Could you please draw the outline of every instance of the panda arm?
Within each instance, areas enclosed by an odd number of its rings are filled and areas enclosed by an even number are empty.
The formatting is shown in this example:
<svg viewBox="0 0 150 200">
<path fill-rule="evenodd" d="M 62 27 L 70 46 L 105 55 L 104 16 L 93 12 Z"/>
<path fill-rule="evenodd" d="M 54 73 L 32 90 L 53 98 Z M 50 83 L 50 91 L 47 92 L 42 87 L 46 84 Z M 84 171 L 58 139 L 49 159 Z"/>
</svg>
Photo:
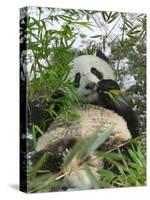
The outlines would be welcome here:
<svg viewBox="0 0 150 200">
<path fill-rule="evenodd" d="M 110 110 L 112 110 L 124 118 L 131 133 L 133 138 L 137 137 L 139 135 L 138 128 L 138 124 L 137 117 L 135 113 L 131 107 L 128 103 L 128 101 L 125 95 L 119 94 L 118 93 L 117 98 L 113 99 L 108 95 L 109 91 L 114 90 L 120 90 L 120 89 L 119 85 L 114 81 L 109 79 L 107 80 L 103 80 L 98 83 L 98 86 L 97 91 L 99 95 L 99 105 L 100 105 Z"/>
<path fill-rule="evenodd" d="M 137 137 L 138 135 L 139 137 L 138 126 L 138 122 L 136 114 L 131 107 L 132 106 L 129 106 L 126 100 L 126 98 L 125 98 L 120 97 L 116 102 L 115 101 L 113 106 L 112 104 L 112 110 L 113 110 L 124 118 L 127 123 L 128 129 L 129 129 L 131 133 L 133 138 Z"/>
</svg>

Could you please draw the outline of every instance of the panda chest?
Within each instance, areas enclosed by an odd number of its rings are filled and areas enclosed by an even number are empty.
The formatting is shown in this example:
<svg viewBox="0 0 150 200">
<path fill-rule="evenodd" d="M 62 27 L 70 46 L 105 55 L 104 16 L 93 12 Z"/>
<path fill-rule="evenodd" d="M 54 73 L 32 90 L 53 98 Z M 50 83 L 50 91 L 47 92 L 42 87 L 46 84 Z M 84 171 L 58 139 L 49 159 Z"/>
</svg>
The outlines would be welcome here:
<svg viewBox="0 0 150 200">
<path fill-rule="evenodd" d="M 80 111 L 80 130 L 82 137 L 82 138 L 86 138 L 89 137 L 95 133 L 96 134 L 97 132 L 101 132 L 103 131 L 111 125 L 111 122 L 106 121 L 108 122 L 106 123 L 105 119 L 101 113 L 96 110 L 95 110 L 91 112 L 89 111 L 91 110 L 83 110 L 85 111 Z"/>
</svg>

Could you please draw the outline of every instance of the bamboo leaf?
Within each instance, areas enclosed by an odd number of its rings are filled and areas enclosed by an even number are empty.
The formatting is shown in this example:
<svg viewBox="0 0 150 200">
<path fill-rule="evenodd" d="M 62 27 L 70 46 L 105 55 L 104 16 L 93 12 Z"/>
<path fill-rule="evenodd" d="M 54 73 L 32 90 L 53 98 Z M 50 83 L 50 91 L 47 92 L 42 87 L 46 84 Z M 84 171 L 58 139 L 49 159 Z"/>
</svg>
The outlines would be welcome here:
<svg viewBox="0 0 150 200">
<path fill-rule="evenodd" d="M 64 167 L 69 164 L 76 155 L 78 155 L 79 152 L 82 147 L 83 146 L 84 146 L 85 141 L 82 140 L 80 141 L 75 145 L 74 146 L 70 153 L 68 154 L 64 162 L 64 166 L 63 164 Z"/>
<path fill-rule="evenodd" d="M 108 138 L 112 132 L 114 128 L 115 125 L 111 125 L 109 128 L 102 132 L 97 133 L 96 133 L 89 138 L 88 137 L 88 141 L 85 144 L 84 149 L 83 146 L 79 153 L 81 158 L 85 156 L 87 156 L 91 154 L 93 152 L 105 142 Z M 98 132 L 98 130 L 96 131 Z"/>
</svg>

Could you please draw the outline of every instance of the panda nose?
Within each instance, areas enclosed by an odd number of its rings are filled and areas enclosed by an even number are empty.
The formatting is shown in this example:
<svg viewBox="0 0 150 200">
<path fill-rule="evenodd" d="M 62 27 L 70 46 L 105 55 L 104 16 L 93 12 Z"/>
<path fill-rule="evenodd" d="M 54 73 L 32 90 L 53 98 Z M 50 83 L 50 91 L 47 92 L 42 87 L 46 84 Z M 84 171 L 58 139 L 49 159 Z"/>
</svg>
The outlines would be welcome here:
<svg viewBox="0 0 150 200">
<path fill-rule="evenodd" d="M 96 83 L 92 82 L 88 83 L 85 87 L 87 89 L 94 89 L 94 88 L 96 85 Z"/>
</svg>

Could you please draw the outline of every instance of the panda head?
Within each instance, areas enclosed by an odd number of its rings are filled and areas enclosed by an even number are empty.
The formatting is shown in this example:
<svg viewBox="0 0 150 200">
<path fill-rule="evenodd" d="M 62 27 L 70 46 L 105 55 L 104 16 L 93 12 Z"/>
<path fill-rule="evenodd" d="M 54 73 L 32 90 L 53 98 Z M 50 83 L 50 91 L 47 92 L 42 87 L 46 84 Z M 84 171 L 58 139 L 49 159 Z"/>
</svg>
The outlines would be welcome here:
<svg viewBox="0 0 150 200">
<path fill-rule="evenodd" d="M 114 80 L 114 77 L 113 72 L 108 60 L 104 54 L 99 50 L 96 55 L 83 55 L 78 57 L 73 60 L 73 66 L 69 74 L 68 78 L 73 82 L 74 82 L 75 86 L 76 87 L 82 102 L 87 103 L 96 103 L 98 99 L 98 95 L 96 90 L 98 82 L 104 79 L 110 79 Z"/>
</svg>

